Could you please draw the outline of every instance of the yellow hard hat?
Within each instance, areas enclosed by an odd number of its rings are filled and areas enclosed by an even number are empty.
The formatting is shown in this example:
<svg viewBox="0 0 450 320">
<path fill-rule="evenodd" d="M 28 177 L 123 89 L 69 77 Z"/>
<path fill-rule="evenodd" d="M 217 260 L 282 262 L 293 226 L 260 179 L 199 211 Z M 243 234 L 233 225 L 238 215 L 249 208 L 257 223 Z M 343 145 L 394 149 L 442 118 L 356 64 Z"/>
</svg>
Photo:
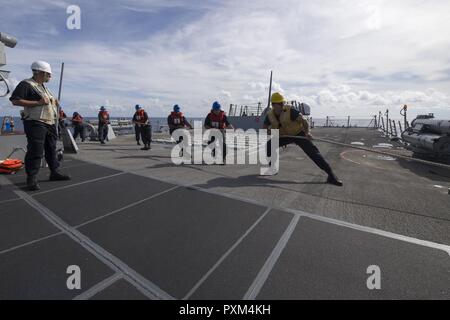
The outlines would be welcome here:
<svg viewBox="0 0 450 320">
<path fill-rule="evenodd" d="M 272 94 L 271 98 L 271 102 L 274 103 L 284 103 L 286 100 L 285 99 L 280 93 L 276 92 L 277 93 Z"/>
</svg>

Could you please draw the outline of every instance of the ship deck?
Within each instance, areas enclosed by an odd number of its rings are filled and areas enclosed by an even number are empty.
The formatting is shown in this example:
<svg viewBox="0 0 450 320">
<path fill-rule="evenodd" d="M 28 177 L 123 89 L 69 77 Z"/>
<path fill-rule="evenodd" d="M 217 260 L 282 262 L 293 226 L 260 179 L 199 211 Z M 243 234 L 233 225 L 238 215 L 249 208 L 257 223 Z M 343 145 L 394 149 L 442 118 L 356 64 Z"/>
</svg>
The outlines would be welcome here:
<svg viewBox="0 0 450 320">
<path fill-rule="evenodd" d="M 10 177 L 0 176 L 0 299 L 327 299 L 450 299 L 450 170 L 319 142 L 315 143 L 345 184 L 342 188 L 326 184 L 326 176 L 294 145 L 281 150 L 279 175 L 267 177 L 259 176 L 259 166 L 241 165 L 214 166 L 200 165 L 173 166 L 170 156 L 172 144 L 154 143 L 150 151 L 140 151 L 132 136 L 121 136 L 104 146 L 97 143 L 82 143 L 78 154 L 64 157 L 63 168 L 74 178 L 67 182 L 47 182 L 48 169 L 40 170 L 40 192 L 26 192 L 24 172 Z M 348 143 L 358 142 L 370 147 L 383 143 L 393 144 L 392 152 L 406 153 L 376 131 L 362 128 L 316 128 L 313 133 L 318 137 Z M 67 290 L 68 266 L 77 265 L 81 270 L 81 290 Z M 381 290 L 368 290 L 369 266 L 379 266 L 381 274 Z"/>
</svg>

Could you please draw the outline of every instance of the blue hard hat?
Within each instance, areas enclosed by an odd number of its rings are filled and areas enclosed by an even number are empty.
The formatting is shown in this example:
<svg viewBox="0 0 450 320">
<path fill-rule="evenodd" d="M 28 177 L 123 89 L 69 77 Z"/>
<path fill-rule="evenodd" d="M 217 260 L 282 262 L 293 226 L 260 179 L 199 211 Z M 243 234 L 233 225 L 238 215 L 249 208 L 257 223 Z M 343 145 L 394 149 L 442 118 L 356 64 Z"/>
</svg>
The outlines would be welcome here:
<svg viewBox="0 0 450 320">
<path fill-rule="evenodd" d="M 101 106 L 100 110 L 102 111 L 106 110 L 104 106 Z"/>
<path fill-rule="evenodd" d="M 173 108 L 174 112 L 180 112 L 180 108 L 178 104 L 176 106 L 175 104 Z"/>
<path fill-rule="evenodd" d="M 219 102 L 215 101 L 212 106 L 212 109 L 215 110 L 220 110 L 221 108 L 221 106 Z"/>
<path fill-rule="evenodd" d="M 137 110 L 141 109 L 140 105 L 137 104 L 135 107 L 136 111 Z"/>
</svg>

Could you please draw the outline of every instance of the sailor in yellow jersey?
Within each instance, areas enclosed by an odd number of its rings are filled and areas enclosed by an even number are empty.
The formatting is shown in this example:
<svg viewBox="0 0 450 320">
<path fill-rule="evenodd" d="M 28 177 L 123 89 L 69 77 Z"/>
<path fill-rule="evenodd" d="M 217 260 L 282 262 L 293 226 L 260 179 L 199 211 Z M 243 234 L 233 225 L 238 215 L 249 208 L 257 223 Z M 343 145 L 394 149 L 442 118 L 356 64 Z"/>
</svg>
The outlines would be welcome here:
<svg viewBox="0 0 450 320">
<path fill-rule="evenodd" d="M 344 184 L 336 176 L 330 166 L 320 153 L 317 147 L 313 144 L 308 121 L 304 118 L 300 112 L 291 106 L 286 104 L 286 101 L 280 93 L 274 93 L 271 98 L 272 107 L 268 113 L 264 121 L 263 129 L 278 129 L 280 137 L 279 144 L 280 147 L 293 143 L 299 146 L 316 165 L 328 174 L 327 182 L 334 185 L 341 186 Z M 268 156 L 271 157 L 271 146 L 269 141 L 267 149 Z M 297 135 L 299 138 L 292 137 Z"/>
</svg>

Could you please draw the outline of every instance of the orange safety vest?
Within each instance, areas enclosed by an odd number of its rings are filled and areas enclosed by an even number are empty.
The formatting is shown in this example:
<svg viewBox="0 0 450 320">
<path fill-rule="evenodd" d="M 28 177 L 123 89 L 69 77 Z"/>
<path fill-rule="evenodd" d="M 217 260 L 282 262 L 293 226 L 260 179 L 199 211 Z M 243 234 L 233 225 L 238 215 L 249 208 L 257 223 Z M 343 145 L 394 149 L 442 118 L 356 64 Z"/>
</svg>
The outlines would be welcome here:
<svg viewBox="0 0 450 320">
<path fill-rule="evenodd" d="M 105 124 L 109 123 L 108 122 L 109 113 L 106 111 L 101 111 L 99 114 L 101 119 L 103 119 L 103 123 Z"/>
<path fill-rule="evenodd" d="M 174 125 L 179 126 L 183 125 L 183 120 L 184 116 L 182 112 L 173 112 L 175 111 L 171 112 L 171 117 Z"/>
<path fill-rule="evenodd" d="M 145 117 L 145 110 L 141 109 L 142 110 L 137 111 L 135 115 L 136 115 L 135 120 L 136 118 L 136 122 L 143 124 L 147 123 L 146 122 Z"/>
<path fill-rule="evenodd" d="M 225 113 L 224 111 L 220 111 L 219 115 L 217 115 L 213 112 L 211 111 L 209 115 L 211 122 L 211 127 L 217 129 L 224 129 L 226 128 L 225 119 Z"/>
</svg>

